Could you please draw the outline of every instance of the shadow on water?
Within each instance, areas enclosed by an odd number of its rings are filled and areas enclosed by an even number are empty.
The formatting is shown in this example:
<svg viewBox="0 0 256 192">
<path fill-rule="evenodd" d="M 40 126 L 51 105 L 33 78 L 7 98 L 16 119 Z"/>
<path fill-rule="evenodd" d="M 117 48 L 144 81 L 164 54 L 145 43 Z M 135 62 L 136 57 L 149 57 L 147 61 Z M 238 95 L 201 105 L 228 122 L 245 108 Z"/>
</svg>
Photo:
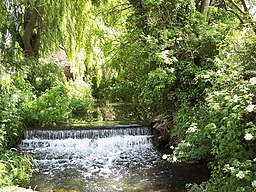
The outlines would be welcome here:
<svg viewBox="0 0 256 192">
<path fill-rule="evenodd" d="M 33 188 L 41 192 L 119 192 L 123 191 L 128 192 L 181 192 L 186 191 L 185 186 L 186 183 L 199 183 L 209 178 L 209 172 L 205 164 L 190 164 L 172 165 L 166 162 L 161 159 L 162 155 L 155 148 L 152 143 L 152 135 L 147 127 L 131 123 L 139 121 L 132 117 L 136 111 L 123 113 L 121 118 L 117 117 L 119 113 L 123 110 L 124 104 L 118 112 L 113 110 L 113 104 L 107 110 L 110 119 L 101 119 L 103 115 L 95 116 L 96 119 L 104 121 L 104 120 L 122 122 L 124 123 L 118 126 L 111 124 L 103 124 L 99 126 L 93 126 L 83 123 L 75 128 L 69 126 L 58 128 L 54 130 L 37 129 L 29 130 L 25 133 L 25 139 L 19 144 L 18 148 L 33 155 L 37 163 L 37 167 L 29 184 Z M 124 125 L 130 117 L 134 122 Z M 101 109 L 96 113 L 103 114 L 105 109 Z"/>
</svg>

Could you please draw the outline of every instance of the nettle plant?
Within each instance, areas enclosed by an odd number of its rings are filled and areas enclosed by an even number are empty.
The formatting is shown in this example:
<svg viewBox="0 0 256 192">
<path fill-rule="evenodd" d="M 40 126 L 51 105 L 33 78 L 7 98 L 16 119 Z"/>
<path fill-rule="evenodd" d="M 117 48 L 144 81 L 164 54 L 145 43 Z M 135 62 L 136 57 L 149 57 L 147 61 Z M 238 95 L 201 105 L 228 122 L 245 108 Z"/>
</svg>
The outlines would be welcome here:
<svg viewBox="0 0 256 192">
<path fill-rule="evenodd" d="M 206 92 L 206 100 L 190 110 L 190 116 L 184 124 L 183 128 L 184 138 L 174 149 L 173 154 L 168 156 L 168 160 L 172 162 L 180 162 L 183 160 L 192 160 L 210 157 L 211 176 L 211 180 L 207 183 L 211 185 L 210 191 L 253 191 L 256 187 L 256 138 L 256 83 L 255 60 L 256 36 L 254 32 L 246 27 L 242 31 L 234 30 L 227 36 L 224 44 L 220 46 L 219 56 L 215 58 L 216 70 L 206 70 L 201 72 L 196 78 L 211 83 L 212 87 L 205 90 Z M 191 191 L 197 189 L 192 187 Z"/>
</svg>

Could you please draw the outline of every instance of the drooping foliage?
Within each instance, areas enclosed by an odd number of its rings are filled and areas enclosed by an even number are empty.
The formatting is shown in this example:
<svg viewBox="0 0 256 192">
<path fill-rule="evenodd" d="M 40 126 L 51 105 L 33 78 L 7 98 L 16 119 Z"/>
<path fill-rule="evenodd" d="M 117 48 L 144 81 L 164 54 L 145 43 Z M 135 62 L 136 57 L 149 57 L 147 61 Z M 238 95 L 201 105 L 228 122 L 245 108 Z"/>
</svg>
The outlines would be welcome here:
<svg viewBox="0 0 256 192">
<path fill-rule="evenodd" d="M 82 37 L 84 27 L 88 24 L 86 18 L 90 17 L 83 13 L 84 9 L 90 10 L 93 6 L 90 1 L 70 2 L 72 1 L 12 1 L 0 1 L 0 93 L 1 91 L 0 100 L 1 103 L 0 112 L 0 186 L 22 184 L 31 176 L 32 166 L 31 158 L 12 151 L 10 148 L 15 147 L 17 143 L 22 138 L 25 125 L 51 125 L 66 122 L 69 117 L 78 110 L 86 112 L 92 103 L 91 90 L 87 82 L 83 89 L 67 83 L 58 63 L 42 57 L 47 57 L 47 54 L 60 47 L 67 50 L 73 50 L 74 44 L 79 47 L 78 41 L 82 42 Z M 77 54 L 77 52 L 66 51 L 69 56 Z M 76 104 L 79 99 L 84 102 Z"/>
<path fill-rule="evenodd" d="M 0 112 L 0 150 L 1 154 L 0 161 L 0 186 L 6 185 L 19 184 L 30 177 L 31 169 L 31 158 L 24 158 L 24 162 L 19 160 L 24 157 L 9 150 L 17 144 L 22 137 L 25 126 L 37 125 L 36 126 L 54 125 L 67 122 L 69 118 L 77 115 L 86 116 L 93 102 L 91 83 L 97 90 L 103 69 L 102 64 L 107 57 L 111 57 L 114 46 L 110 43 L 119 36 L 119 30 L 124 30 L 123 25 L 118 25 L 118 22 L 124 21 L 123 12 L 119 11 L 123 6 L 119 6 L 123 1 L 80 1 L 56 1 L 26 0 L 18 1 L 14 0 L 8 1 L 2 0 L 0 7 L 0 86 L 1 94 L 0 99 L 1 103 Z M 61 63 L 63 61 L 68 64 L 74 76 L 73 81 L 67 81 L 63 73 Z M 60 49 L 64 51 L 68 58 L 58 58 L 55 54 Z M 121 16 L 115 17 L 112 12 Z M 14 163 L 7 163 L 8 159 Z M 118 9 L 112 9 L 113 6 Z M 111 17 L 116 19 L 107 19 Z M 129 6 L 124 3 L 124 6 Z"/>
</svg>

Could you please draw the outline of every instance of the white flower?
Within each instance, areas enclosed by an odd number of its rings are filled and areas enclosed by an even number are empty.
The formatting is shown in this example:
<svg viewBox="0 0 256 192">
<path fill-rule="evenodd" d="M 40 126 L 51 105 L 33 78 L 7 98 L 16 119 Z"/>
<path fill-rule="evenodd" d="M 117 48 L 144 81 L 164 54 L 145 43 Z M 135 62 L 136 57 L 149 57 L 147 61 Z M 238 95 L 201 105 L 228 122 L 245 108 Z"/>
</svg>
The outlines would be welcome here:
<svg viewBox="0 0 256 192">
<path fill-rule="evenodd" d="M 239 171 L 236 175 L 236 177 L 241 178 L 239 179 L 243 179 L 245 177 L 245 173 L 244 175 L 243 171 Z"/>
<path fill-rule="evenodd" d="M 229 167 L 229 169 L 232 173 L 234 171 L 234 167 Z"/>
<path fill-rule="evenodd" d="M 172 72 L 173 74 L 175 70 L 172 66 L 170 69 L 171 74 Z"/>
<path fill-rule="evenodd" d="M 161 52 L 161 55 L 160 55 L 166 64 L 170 64 L 171 62 L 169 56 L 168 58 L 169 50 L 165 50 Z"/>
<path fill-rule="evenodd" d="M 196 131 L 197 127 L 197 123 L 192 123 L 186 132 L 187 133 L 192 133 Z"/>
<path fill-rule="evenodd" d="M 177 161 L 177 157 L 175 156 L 173 156 L 172 161 L 175 162 Z"/>
<path fill-rule="evenodd" d="M 182 41 L 182 37 L 179 37 L 175 40 L 179 41 Z"/>
<path fill-rule="evenodd" d="M 176 57 L 172 57 L 172 61 L 174 62 L 178 62 L 178 59 Z"/>
<path fill-rule="evenodd" d="M 253 139 L 253 135 L 249 133 L 246 133 L 244 137 L 245 140 L 252 140 Z"/>
<path fill-rule="evenodd" d="M 15 93 L 12 95 L 12 99 L 15 101 L 18 101 L 19 97 L 19 95 Z"/>
<path fill-rule="evenodd" d="M 188 133 L 192 133 L 196 131 L 196 127 L 189 127 L 187 131 L 185 132 Z"/>
<path fill-rule="evenodd" d="M 230 167 L 230 165 L 228 164 L 226 164 L 225 167 L 232 172 L 236 169 L 234 167 Z"/>
<path fill-rule="evenodd" d="M 251 184 L 253 186 L 251 187 L 256 187 L 256 180 L 253 180 Z"/>
<path fill-rule="evenodd" d="M 253 162 L 256 162 L 256 158 L 255 159 L 254 157 Z"/>
<path fill-rule="evenodd" d="M 248 112 L 252 112 L 254 109 L 256 105 L 253 105 L 251 104 L 246 107 L 246 108 Z"/>
<path fill-rule="evenodd" d="M 249 82 L 251 83 L 249 84 L 255 85 L 256 83 L 256 77 L 251 77 L 253 78 L 250 78 Z"/>
<path fill-rule="evenodd" d="M 190 147 L 192 145 L 188 142 L 186 145 L 186 147 Z"/>
<path fill-rule="evenodd" d="M 174 147 L 175 146 L 170 146 L 170 150 L 171 148 L 173 151 Z"/>
<path fill-rule="evenodd" d="M 234 102 L 238 102 L 239 97 L 236 95 L 235 96 L 234 94 L 233 99 Z"/>
<path fill-rule="evenodd" d="M 168 158 L 168 156 L 169 155 L 165 154 L 162 156 L 162 160 L 163 158 L 164 160 Z"/>
</svg>

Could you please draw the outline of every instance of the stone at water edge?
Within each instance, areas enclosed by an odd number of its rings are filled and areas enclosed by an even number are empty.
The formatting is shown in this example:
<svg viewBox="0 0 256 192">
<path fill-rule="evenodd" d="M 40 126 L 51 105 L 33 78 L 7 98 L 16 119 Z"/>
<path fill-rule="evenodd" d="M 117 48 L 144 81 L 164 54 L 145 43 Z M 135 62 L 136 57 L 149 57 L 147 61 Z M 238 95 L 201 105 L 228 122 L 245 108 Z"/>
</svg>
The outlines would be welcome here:
<svg viewBox="0 0 256 192">
<path fill-rule="evenodd" d="M 0 188 L 0 192 L 37 192 L 31 189 L 28 189 L 16 186 L 9 186 L 11 187 L 6 187 Z"/>
</svg>

